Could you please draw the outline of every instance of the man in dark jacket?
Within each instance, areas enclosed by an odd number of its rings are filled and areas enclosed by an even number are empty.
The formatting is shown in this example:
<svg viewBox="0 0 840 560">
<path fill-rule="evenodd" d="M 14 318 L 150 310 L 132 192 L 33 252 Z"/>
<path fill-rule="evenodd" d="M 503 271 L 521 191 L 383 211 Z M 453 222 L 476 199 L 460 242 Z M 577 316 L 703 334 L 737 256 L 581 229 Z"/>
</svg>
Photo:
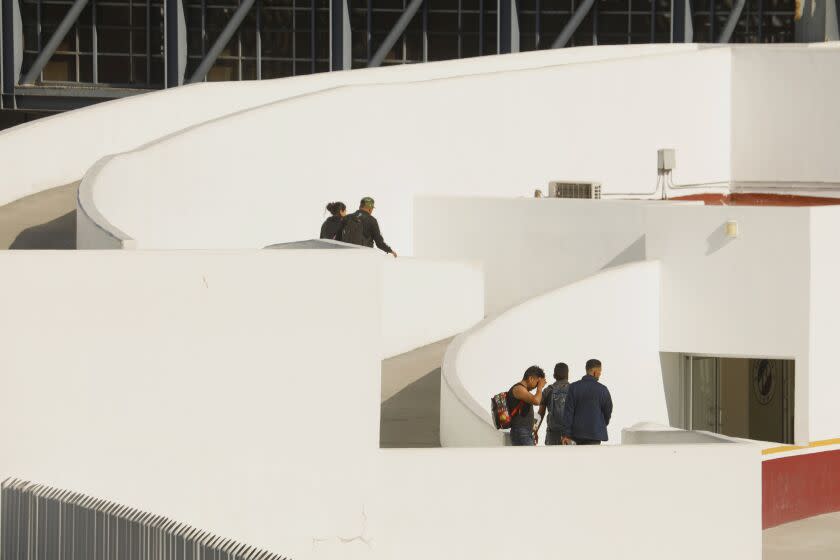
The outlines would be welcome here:
<svg viewBox="0 0 840 560">
<path fill-rule="evenodd" d="M 581 445 L 598 445 L 603 441 L 608 441 L 607 427 L 612 413 L 613 406 L 609 390 L 603 385 L 599 383 L 602 367 L 601 361 L 595 359 L 589 359 L 586 364 L 586 374 L 582 379 L 571 384 L 567 396 L 563 421 L 563 444 L 575 443 Z"/>
<path fill-rule="evenodd" d="M 568 378 L 569 369 L 567 364 L 560 362 L 554 366 L 554 376 L 555 382 L 544 390 L 542 396 L 542 403 L 539 409 L 539 417 L 544 419 L 548 411 L 548 419 L 545 445 L 562 445 L 562 425 L 569 385 Z"/>
<path fill-rule="evenodd" d="M 372 214 L 375 207 L 373 198 L 366 197 L 361 200 L 359 210 L 345 217 L 343 223 L 340 240 L 344 242 L 370 247 L 376 246 L 383 251 L 397 257 L 396 252 L 391 249 L 384 240 L 381 234 L 378 222 Z"/>
</svg>

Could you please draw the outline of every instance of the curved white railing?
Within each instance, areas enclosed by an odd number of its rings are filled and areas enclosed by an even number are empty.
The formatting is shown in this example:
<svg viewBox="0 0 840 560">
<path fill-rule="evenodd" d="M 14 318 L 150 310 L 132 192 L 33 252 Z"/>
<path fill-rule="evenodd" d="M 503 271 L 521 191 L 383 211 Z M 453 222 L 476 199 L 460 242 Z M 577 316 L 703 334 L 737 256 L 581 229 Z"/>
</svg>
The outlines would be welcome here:
<svg viewBox="0 0 840 560">
<path fill-rule="evenodd" d="M 557 52 L 542 51 L 516 56 L 498 56 L 448 61 L 432 64 L 370 69 L 348 72 L 323 73 L 297 77 L 262 81 L 222 82 L 194 84 L 106 102 L 37 120 L 0 132 L 0 167 L 4 170 L 0 190 L 0 205 L 41 191 L 75 182 L 99 159 L 107 155 L 127 151 L 203 122 L 276 101 L 346 84 L 411 80 L 423 76 L 451 76 L 554 64 L 558 59 Z M 697 49 L 694 45 L 667 46 L 640 45 L 630 49 L 626 47 L 571 49 L 563 52 L 558 57 L 568 63 L 626 56 L 635 56 L 654 51 L 678 52 Z M 42 165 L 44 154 L 49 154 L 50 165 Z"/>
<path fill-rule="evenodd" d="M 610 269 L 575 283 L 532 299 L 501 314 L 486 320 L 457 338 L 447 351 L 442 368 L 440 442 L 445 446 L 482 446 L 503 444 L 503 435 L 493 427 L 489 409 L 490 397 L 515 385 L 529 365 L 541 365 L 550 381 L 555 362 L 566 362 L 570 368 L 570 382 L 580 378 L 587 358 L 598 358 L 605 364 L 601 380 L 611 391 L 615 405 L 613 418 L 609 428 L 610 442 L 620 442 L 620 429 L 643 420 L 668 425 L 668 417 L 659 354 L 659 262 L 645 261 Z"/>
<path fill-rule="evenodd" d="M 656 169 L 650 160 L 663 143 L 682 148 L 681 181 L 714 182 L 727 179 L 730 167 L 728 138 L 729 130 L 729 49 L 676 50 L 650 48 L 644 51 L 628 50 L 619 58 L 606 56 L 594 62 L 563 53 L 541 57 L 542 65 L 511 70 L 501 65 L 490 71 L 452 77 L 423 66 L 408 80 L 342 86 L 291 98 L 196 126 L 111 159 L 93 185 L 100 212 L 145 248 L 245 248 L 311 237 L 327 200 L 343 200 L 351 205 L 364 195 L 374 195 L 386 239 L 400 252 L 410 252 L 413 197 L 426 194 L 477 195 L 512 195 L 532 193 L 535 186 L 557 177 L 599 177 L 606 192 L 635 192 L 656 185 Z M 671 118 L 687 104 L 697 105 L 680 120 Z M 671 73 L 680 78 L 661 85 L 658 77 Z M 627 99 L 639 108 L 628 113 Z"/>
<path fill-rule="evenodd" d="M 136 249 L 136 243 L 130 237 L 108 221 L 98 210 L 95 203 L 93 190 L 91 185 L 103 167 L 110 158 L 106 157 L 95 164 L 88 172 L 80 183 L 77 193 L 77 210 L 76 215 L 77 237 L 77 249 Z"/>
</svg>

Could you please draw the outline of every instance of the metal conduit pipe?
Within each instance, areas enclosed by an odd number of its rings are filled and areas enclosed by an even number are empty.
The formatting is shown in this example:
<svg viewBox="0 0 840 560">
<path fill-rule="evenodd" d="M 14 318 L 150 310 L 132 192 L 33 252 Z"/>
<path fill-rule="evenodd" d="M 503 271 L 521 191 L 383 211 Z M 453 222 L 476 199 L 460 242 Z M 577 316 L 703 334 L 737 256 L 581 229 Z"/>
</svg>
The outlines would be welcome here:
<svg viewBox="0 0 840 560">
<path fill-rule="evenodd" d="M 737 0 L 737 3 L 733 7 L 728 19 L 717 41 L 719 43 L 729 43 L 733 34 L 738 21 L 745 5 L 746 0 Z"/>
<path fill-rule="evenodd" d="M 59 45 L 75 23 L 86 6 L 89 0 L 75 0 L 70 9 L 61 22 L 47 43 L 41 51 L 24 77 L 21 81 L 21 84 L 30 84 L 34 82 L 55 52 Z"/>
<path fill-rule="evenodd" d="M 407 28 L 411 20 L 425 0 L 413 0 L 402 14 L 383 42 L 369 61 L 367 66 L 370 68 L 380 66 L 388 54 Z"/>
<path fill-rule="evenodd" d="M 603 193 L 602 198 L 613 196 L 613 197 L 626 196 L 649 196 L 659 194 L 661 189 L 663 197 L 664 197 L 666 185 L 663 174 L 659 173 L 657 177 L 656 187 L 653 191 L 643 192 L 631 192 L 609 193 Z"/>
<path fill-rule="evenodd" d="M 581 23 L 593 6 L 596 0 L 584 0 L 584 2 L 580 5 L 562 30 L 560 34 L 552 45 L 552 48 L 563 48 L 569 42 Z"/>
<path fill-rule="evenodd" d="M 205 56 L 191 77 L 189 81 L 191 83 L 202 81 L 214 64 L 216 60 L 235 33 L 243 21 L 254 4 L 256 0 L 243 0 L 215 42 Z"/>
</svg>

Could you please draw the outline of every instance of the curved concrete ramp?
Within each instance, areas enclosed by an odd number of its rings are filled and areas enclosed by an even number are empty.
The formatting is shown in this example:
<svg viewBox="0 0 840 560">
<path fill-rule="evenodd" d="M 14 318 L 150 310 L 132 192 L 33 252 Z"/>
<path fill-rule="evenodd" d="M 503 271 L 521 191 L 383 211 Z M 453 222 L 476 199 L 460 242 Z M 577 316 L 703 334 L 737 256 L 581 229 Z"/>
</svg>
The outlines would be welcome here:
<svg viewBox="0 0 840 560">
<path fill-rule="evenodd" d="M 79 182 L 69 184 L 28 196 L 0 207 L 0 249 L 76 249 L 76 195 Z"/>
<path fill-rule="evenodd" d="M 380 448 L 409 448 L 440 447 L 440 369 L 444 355 L 452 339 L 448 338 L 440 341 L 383 361 L 382 366 L 381 408 L 380 425 Z"/>
</svg>

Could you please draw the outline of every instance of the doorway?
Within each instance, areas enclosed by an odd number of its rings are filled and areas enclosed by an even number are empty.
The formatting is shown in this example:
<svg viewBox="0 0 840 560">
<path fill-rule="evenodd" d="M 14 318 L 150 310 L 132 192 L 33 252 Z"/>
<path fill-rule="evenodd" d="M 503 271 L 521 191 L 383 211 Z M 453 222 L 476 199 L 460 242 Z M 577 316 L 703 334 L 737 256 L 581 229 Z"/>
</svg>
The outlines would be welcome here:
<svg viewBox="0 0 840 560">
<path fill-rule="evenodd" d="M 684 357 L 684 370 L 686 377 L 686 419 L 685 424 L 688 429 L 708 431 L 734 437 L 783 443 L 794 443 L 794 360 L 754 358 L 730 358 L 688 355 Z"/>
</svg>

